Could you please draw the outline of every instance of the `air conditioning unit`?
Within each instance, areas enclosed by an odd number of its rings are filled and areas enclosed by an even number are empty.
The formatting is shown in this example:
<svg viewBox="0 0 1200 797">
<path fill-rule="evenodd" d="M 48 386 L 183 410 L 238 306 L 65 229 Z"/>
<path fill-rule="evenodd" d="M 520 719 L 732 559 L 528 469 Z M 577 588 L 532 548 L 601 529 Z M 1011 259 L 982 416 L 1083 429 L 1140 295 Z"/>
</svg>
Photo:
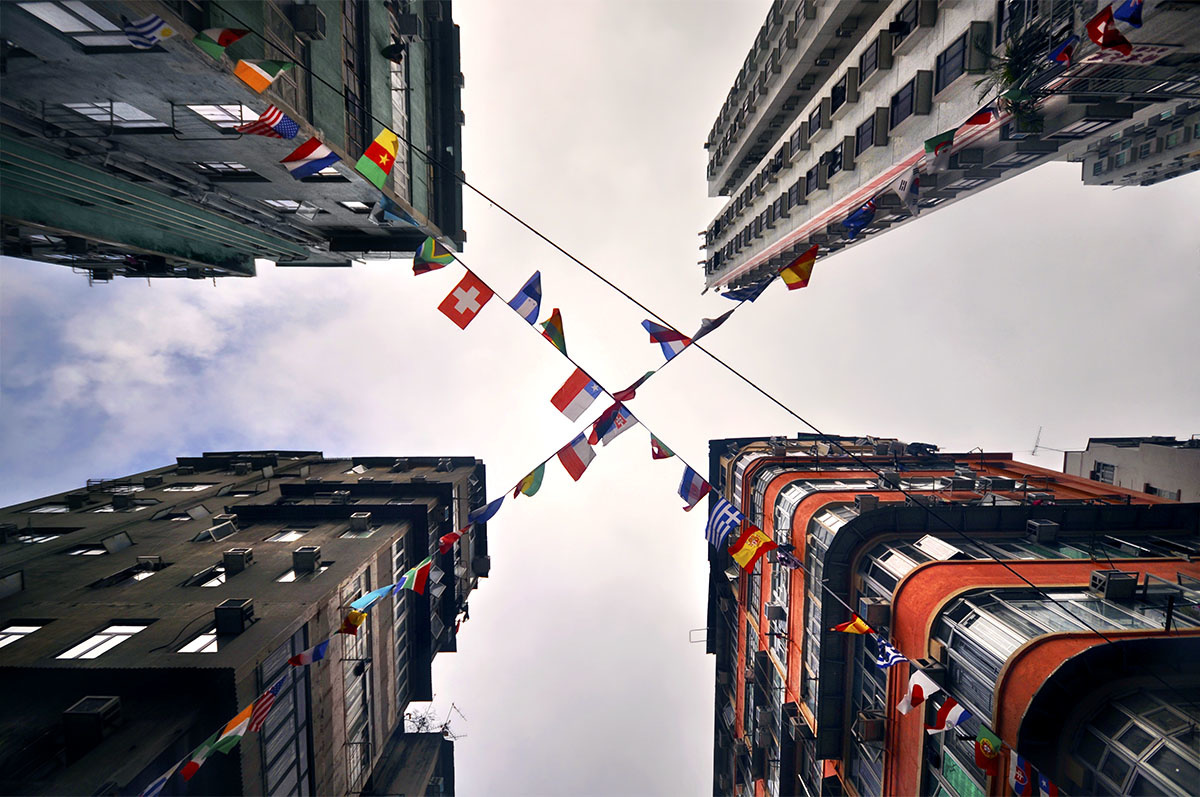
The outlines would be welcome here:
<svg viewBox="0 0 1200 797">
<path fill-rule="evenodd" d="M 373 483 L 377 480 L 372 476 L 360 476 L 357 480 L 359 484 L 368 484 Z"/>
<path fill-rule="evenodd" d="M 352 531 L 364 532 L 368 530 L 371 518 L 371 512 L 355 512 L 350 515 L 350 527 Z"/>
<path fill-rule="evenodd" d="M 1138 572 L 1111 570 L 1092 570 L 1089 588 L 1091 592 L 1110 600 L 1125 600 L 1132 599 L 1137 586 Z"/>
<path fill-rule="evenodd" d="M 62 717 L 65 746 L 68 761 L 74 761 L 94 748 L 120 724 L 122 719 L 121 702 L 119 696 L 86 696 L 76 702 L 63 712 Z"/>
<path fill-rule="evenodd" d="M 1042 492 L 1028 492 L 1025 497 L 1028 502 L 1032 504 L 1038 504 L 1053 503 L 1054 499 L 1054 494 L 1049 492 Z"/>
<path fill-rule="evenodd" d="M 981 489 L 992 491 L 1012 491 L 1015 487 L 1015 480 L 1007 477 L 993 476 L 979 478 L 979 482 Z"/>
<path fill-rule="evenodd" d="M 888 487 L 899 488 L 900 484 L 900 477 L 898 472 L 894 470 L 881 470 L 880 473 L 882 485 Z"/>
<path fill-rule="evenodd" d="M 241 633 L 254 621 L 253 599 L 229 599 L 214 608 L 215 629 L 218 635 L 236 635 Z"/>
<path fill-rule="evenodd" d="M 125 493 L 116 493 L 112 495 L 112 505 L 114 510 L 120 511 L 130 509 L 133 505 L 133 499 L 132 495 Z"/>
<path fill-rule="evenodd" d="M 934 659 L 930 658 L 921 658 L 914 661 L 913 665 L 940 686 L 944 688 L 947 684 L 947 671 L 946 666 Z"/>
<path fill-rule="evenodd" d="M 765 612 L 767 620 L 772 621 L 785 621 L 787 616 L 787 611 L 785 606 L 774 604 L 768 604 L 765 608 Z"/>
<path fill-rule="evenodd" d="M 307 41 L 320 41 L 325 39 L 326 33 L 326 17 L 318 6 L 309 4 L 303 5 L 292 5 L 289 9 L 289 14 L 293 28 L 300 38 Z"/>
<path fill-rule="evenodd" d="M 224 514 L 219 514 L 211 516 L 211 523 L 213 527 L 226 523 L 230 524 L 236 531 L 237 527 L 237 514 L 226 513 Z"/>
<path fill-rule="evenodd" d="M 490 571 L 490 556 L 485 555 L 483 556 L 475 556 L 472 560 L 471 564 L 473 573 L 480 577 L 487 577 Z"/>
<path fill-rule="evenodd" d="M 307 477 L 305 483 L 308 485 L 318 485 L 322 484 L 323 480 L 319 477 Z"/>
<path fill-rule="evenodd" d="M 161 555 L 140 555 L 136 557 L 137 566 L 141 569 L 155 571 L 162 568 L 163 564 Z"/>
<path fill-rule="evenodd" d="M 876 495 L 865 494 L 855 495 L 855 507 L 857 512 L 862 515 L 878 509 L 879 499 Z"/>
<path fill-rule="evenodd" d="M 163 484 L 164 478 L 160 475 L 150 475 L 143 477 L 143 487 L 150 488 L 157 487 Z"/>
<path fill-rule="evenodd" d="M 250 468 L 250 462 L 239 461 L 232 463 L 232 467 L 234 474 L 240 476 L 249 474 Z"/>
<path fill-rule="evenodd" d="M 1057 539 L 1060 528 L 1059 524 L 1055 521 L 1040 519 L 1028 519 L 1026 523 L 1026 529 L 1027 533 L 1035 542 L 1043 544 L 1054 543 Z"/>
<path fill-rule="evenodd" d="M 955 476 L 949 477 L 947 486 L 949 490 L 956 491 L 970 491 L 975 489 L 975 481 L 973 477 L 960 476 L 956 474 Z"/>
<path fill-rule="evenodd" d="M 317 571 L 320 565 L 321 559 L 321 550 L 320 546 L 310 545 L 297 547 L 293 552 L 293 569 L 297 574 L 304 573 L 313 573 Z"/>
<path fill-rule="evenodd" d="M 859 615 L 872 629 L 890 626 L 890 614 L 891 608 L 889 599 L 878 597 L 860 597 L 859 602 Z"/>
<path fill-rule="evenodd" d="M 420 38 L 423 33 L 423 27 L 421 18 L 416 14 L 400 14 L 393 18 L 393 31 L 395 35 L 410 40 Z"/>
<path fill-rule="evenodd" d="M 331 500 L 333 504 L 349 504 L 351 495 L 350 491 L 346 490 L 335 490 L 332 494 Z"/>
<path fill-rule="evenodd" d="M 855 725 L 855 731 L 858 738 L 864 742 L 882 742 L 884 738 L 886 721 L 884 716 L 877 712 L 858 712 Z"/>
<path fill-rule="evenodd" d="M 179 465 L 176 469 L 176 475 L 194 475 L 195 471 L 194 466 L 188 465 Z"/>
<path fill-rule="evenodd" d="M 76 511 L 84 507 L 88 500 L 88 494 L 85 492 L 78 492 L 74 493 L 70 493 L 66 495 L 66 502 L 69 510 Z"/>
<path fill-rule="evenodd" d="M 228 550 L 223 553 L 223 565 L 227 576 L 241 572 L 250 566 L 253 562 L 253 549 L 248 547 L 236 547 Z"/>
</svg>

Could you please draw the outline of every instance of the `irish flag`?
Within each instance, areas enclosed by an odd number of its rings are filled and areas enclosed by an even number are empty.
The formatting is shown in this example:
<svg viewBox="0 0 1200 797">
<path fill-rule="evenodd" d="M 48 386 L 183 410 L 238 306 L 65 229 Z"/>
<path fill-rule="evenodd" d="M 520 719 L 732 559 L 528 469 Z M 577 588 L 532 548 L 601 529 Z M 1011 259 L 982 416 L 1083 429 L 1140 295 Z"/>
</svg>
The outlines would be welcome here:
<svg viewBox="0 0 1200 797">
<path fill-rule="evenodd" d="M 235 67 L 235 75 L 258 93 L 263 93 L 281 74 L 295 66 L 290 62 L 268 60 L 239 60 Z"/>
<path fill-rule="evenodd" d="M 391 130 L 384 128 L 359 159 L 356 165 L 355 169 L 378 188 L 382 190 L 389 174 L 393 167 L 398 152 L 399 142 L 398 137 Z"/>
<path fill-rule="evenodd" d="M 253 703 L 244 709 L 236 716 L 228 722 L 222 730 L 210 737 L 193 752 L 189 760 L 184 766 L 181 773 L 185 780 L 190 780 L 213 751 L 227 753 L 240 742 L 249 724 L 253 711 Z"/>
</svg>

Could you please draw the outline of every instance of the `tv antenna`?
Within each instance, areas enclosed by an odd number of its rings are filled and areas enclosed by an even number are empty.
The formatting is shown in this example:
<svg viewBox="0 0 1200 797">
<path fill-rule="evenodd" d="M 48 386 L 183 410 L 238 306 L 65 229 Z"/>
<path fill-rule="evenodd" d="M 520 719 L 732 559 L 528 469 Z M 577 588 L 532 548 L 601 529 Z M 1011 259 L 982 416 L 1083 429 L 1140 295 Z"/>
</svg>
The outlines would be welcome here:
<svg viewBox="0 0 1200 797">
<path fill-rule="evenodd" d="M 1036 456 L 1040 448 L 1061 453 L 1065 453 L 1064 450 L 1039 444 L 1040 442 L 1040 438 L 1042 433 L 1043 427 L 1039 426 L 1034 445 L 1030 453 L 1031 455 Z"/>
</svg>

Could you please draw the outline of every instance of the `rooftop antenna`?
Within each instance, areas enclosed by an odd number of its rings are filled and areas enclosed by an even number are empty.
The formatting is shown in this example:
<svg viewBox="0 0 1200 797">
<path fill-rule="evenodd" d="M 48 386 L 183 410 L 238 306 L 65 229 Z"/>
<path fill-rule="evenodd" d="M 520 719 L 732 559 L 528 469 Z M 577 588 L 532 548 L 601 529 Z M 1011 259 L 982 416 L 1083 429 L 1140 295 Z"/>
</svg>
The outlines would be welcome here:
<svg viewBox="0 0 1200 797">
<path fill-rule="evenodd" d="M 1033 448 L 1030 452 L 1031 456 L 1036 456 L 1039 449 L 1044 449 L 1061 453 L 1065 453 L 1064 450 L 1052 447 L 1046 446 L 1040 444 L 1040 438 L 1042 433 L 1043 427 L 1039 426 L 1035 441 Z"/>
</svg>

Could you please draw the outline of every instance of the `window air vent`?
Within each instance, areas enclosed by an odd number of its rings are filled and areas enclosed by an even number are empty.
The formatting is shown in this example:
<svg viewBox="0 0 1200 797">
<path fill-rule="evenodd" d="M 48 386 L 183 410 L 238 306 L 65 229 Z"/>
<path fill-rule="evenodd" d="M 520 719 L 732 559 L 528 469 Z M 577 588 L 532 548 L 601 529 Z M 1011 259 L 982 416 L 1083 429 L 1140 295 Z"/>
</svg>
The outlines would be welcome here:
<svg viewBox="0 0 1200 797">
<path fill-rule="evenodd" d="M 297 574 L 306 573 L 315 573 L 319 568 L 321 560 L 321 550 L 320 546 L 301 546 L 293 551 L 293 568 Z"/>
<path fill-rule="evenodd" d="M 223 553 L 223 564 L 227 575 L 232 575 L 241 572 L 250 566 L 253 562 L 253 549 L 248 547 L 236 547 L 228 550 Z"/>
<path fill-rule="evenodd" d="M 333 504 L 349 504 L 351 495 L 350 491 L 344 490 L 337 490 L 332 493 L 331 500 Z"/>
<path fill-rule="evenodd" d="M 116 696 L 85 696 L 62 713 L 63 731 L 68 762 L 76 760 L 94 748 L 120 724 L 122 715 L 120 698 Z"/>
<path fill-rule="evenodd" d="M 229 599 L 214 608 L 215 629 L 218 635 L 236 635 L 242 633 L 254 620 L 253 599 Z"/>
<path fill-rule="evenodd" d="M 160 475 L 150 475 L 143 477 L 143 487 L 150 488 L 157 487 L 163 484 L 164 478 Z"/>
<path fill-rule="evenodd" d="M 862 742 L 882 742 L 884 738 L 886 720 L 882 713 L 872 711 L 858 712 L 855 724 L 855 733 Z"/>
<path fill-rule="evenodd" d="M 366 532 L 369 528 L 371 517 L 371 512 L 355 512 L 350 515 L 350 529 L 353 531 Z"/>
<path fill-rule="evenodd" d="M 1096 570 L 1091 573 L 1089 589 L 1094 593 L 1108 600 L 1125 600 L 1132 599 L 1136 589 L 1138 576 L 1137 572 L 1130 572 L 1114 570 Z"/>
<path fill-rule="evenodd" d="M 1060 527 L 1058 523 L 1054 521 L 1042 519 L 1028 519 L 1026 523 L 1026 529 L 1027 533 L 1036 543 L 1043 544 L 1052 543 L 1056 542 L 1059 533 Z"/>
</svg>

